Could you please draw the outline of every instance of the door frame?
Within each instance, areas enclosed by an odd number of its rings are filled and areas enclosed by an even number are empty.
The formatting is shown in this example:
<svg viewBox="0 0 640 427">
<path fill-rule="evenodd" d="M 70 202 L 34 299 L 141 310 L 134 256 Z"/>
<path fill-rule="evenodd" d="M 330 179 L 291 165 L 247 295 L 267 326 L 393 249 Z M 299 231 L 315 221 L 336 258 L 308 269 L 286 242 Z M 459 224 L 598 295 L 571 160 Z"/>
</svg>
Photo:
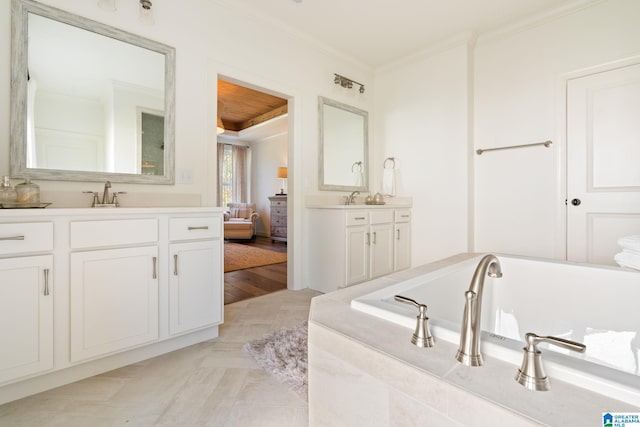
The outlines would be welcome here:
<svg viewBox="0 0 640 427">
<path fill-rule="evenodd" d="M 207 83 L 209 96 L 207 102 L 207 117 L 212 118 L 217 117 L 217 82 L 219 78 L 284 98 L 288 100 L 288 141 L 287 145 L 288 167 L 287 191 L 290 196 L 287 202 L 287 288 L 291 290 L 298 290 L 306 288 L 302 278 L 303 262 L 303 249 L 302 245 L 303 227 L 303 195 L 302 184 L 302 107 L 302 96 L 298 88 L 289 81 L 275 81 L 249 70 L 242 69 L 210 59 L 207 65 Z M 215 167 L 208 167 L 208 174 L 203 202 L 209 206 L 215 206 L 216 202 L 215 198 L 217 182 Z M 207 154 L 209 165 L 215 165 L 217 154 L 217 136 L 214 123 L 206 123 L 209 143 Z"/>
<path fill-rule="evenodd" d="M 633 65 L 640 64 L 640 55 L 633 56 L 562 74 L 559 76 L 557 85 L 558 125 L 556 139 L 558 143 L 558 154 L 556 158 L 555 172 L 556 192 L 558 202 L 556 212 L 556 228 L 557 232 L 556 243 L 554 250 L 554 258 L 568 260 L 567 253 L 568 207 L 567 203 L 568 193 L 567 183 L 568 165 L 567 138 L 568 126 L 567 113 L 568 81 Z"/>
</svg>

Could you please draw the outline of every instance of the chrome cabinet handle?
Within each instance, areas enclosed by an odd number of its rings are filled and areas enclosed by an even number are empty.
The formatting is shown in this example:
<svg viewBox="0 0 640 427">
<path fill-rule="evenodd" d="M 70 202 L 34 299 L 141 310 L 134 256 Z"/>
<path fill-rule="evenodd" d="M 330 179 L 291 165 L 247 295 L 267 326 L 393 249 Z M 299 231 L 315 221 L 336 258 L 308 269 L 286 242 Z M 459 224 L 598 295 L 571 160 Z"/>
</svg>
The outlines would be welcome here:
<svg viewBox="0 0 640 427">
<path fill-rule="evenodd" d="M 174 261 L 174 273 L 173 271 L 174 276 L 177 276 L 178 274 L 178 267 L 177 269 L 178 263 L 178 255 L 176 254 L 173 255 Z"/>
<path fill-rule="evenodd" d="M 366 235 L 366 244 L 369 245 L 371 244 L 370 233 L 367 232 Z"/>
<path fill-rule="evenodd" d="M 210 228 L 207 226 L 188 226 L 188 228 L 187 228 L 189 231 L 194 230 L 207 230 Z"/>
<path fill-rule="evenodd" d="M 403 218 L 409 218 L 409 215 L 407 214 L 405 214 L 400 216 Z"/>
<path fill-rule="evenodd" d="M 354 217 L 354 220 L 365 220 L 365 217 Z"/>
<path fill-rule="evenodd" d="M 376 236 L 376 232 L 373 232 L 373 244 L 376 244 L 377 242 Z"/>
<path fill-rule="evenodd" d="M 152 259 L 153 261 L 153 271 L 152 278 L 155 279 L 157 278 L 157 257 L 154 256 Z"/>
<path fill-rule="evenodd" d="M 43 291 L 44 296 L 49 296 L 50 292 L 49 287 L 49 270 L 50 269 L 46 268 L 43 270 L 44 276 L 44 293 Z"/>
<path fill-rule="evenodd" d="M 23 235 L 21 236 L 14 236 L 4 237 L 0 237 L 0 241 L 20 240 L 25 240 L 25 236 Z"/>
<path fill-rule="evenodd" d="M 397 232 L 397 240 L 400 240 L 400 230 L 398 227 Z"/>
</svg>

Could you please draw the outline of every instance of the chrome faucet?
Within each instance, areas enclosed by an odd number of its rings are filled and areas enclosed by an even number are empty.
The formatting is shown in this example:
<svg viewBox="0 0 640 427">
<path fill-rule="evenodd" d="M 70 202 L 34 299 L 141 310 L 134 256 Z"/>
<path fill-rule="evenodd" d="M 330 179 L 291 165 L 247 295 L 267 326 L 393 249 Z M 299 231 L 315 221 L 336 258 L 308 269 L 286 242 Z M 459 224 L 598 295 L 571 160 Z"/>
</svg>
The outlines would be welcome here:
<svg viewBox="0 0 640 427">
<path fill-rule="evenodd" d="M 460 336 L 460 345 L 456 355 L 456 360 L 459 362 L 469 366 L 483 366 L 483 360 L 480 350 L 481 318 L 481 308 L 482 298 L 485 276 L 496 278 L 502 277 L 501 265 L 497 257 L 493 255 L 485 255 L 479 262 L 473 275 L 469 289 L 465 293 L 465 305 Z"/>
<path fill-rule="evenodd" d="M 93 208 L 102 207 L 120 207 L 118 195 L 122 194 L 126 194 L 126 192 L 112 192 L 110 196 L 109 190 L 112 186 L 110 181 L 106 181 L 104 187 L 102 197 L 100 201 L 99 192 L 87 191 L 83 191 L 83 193 L 92 194 L 93 198 L 92 205 Z"/>
<path fill-rule="evenodd" d="M 348 196 L 346 196 L 345 206 L 346 205 L 356 204 L 355 203 L 355 197 L 360 194 L 359 191 L 354 191 Z"/>
<path fill-rule="evenodd" d="M 111 188 L 111 184 L 110 181 L 106 181 L 104 187 L 102 199 L 102 203 L 103 205 L 110 204 L 111 202 L 109 196 L 109 188 Z"/>
</svg>

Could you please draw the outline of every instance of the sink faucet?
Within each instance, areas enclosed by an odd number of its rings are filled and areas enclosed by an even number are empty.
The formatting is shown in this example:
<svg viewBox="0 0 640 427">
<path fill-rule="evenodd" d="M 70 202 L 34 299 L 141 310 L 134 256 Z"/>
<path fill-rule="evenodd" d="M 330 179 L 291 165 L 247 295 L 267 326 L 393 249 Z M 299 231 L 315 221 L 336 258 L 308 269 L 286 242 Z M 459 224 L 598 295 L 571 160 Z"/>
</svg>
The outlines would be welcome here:
<svg viewBox="0 0 640 427">
<path fill-rule="evenodd" d="M 355 197 L 360 194 L 359 191 L 354 191 L 348 196 L 346 196 L 345 206 L 346 205 L 356 204 L 355 203 Z"/>
<path fill-rule="evenodd" d="M 493 255 L 485 255 L 479 262 L 473 275 L 469 289 L 465 293 L 465 299 L 466 299 L 460 336 L 460 345 L 456 355 L 456 360 L 459 362 L 469 366 L 483 366 L 483 359 L 479 349 L 480 345 L 481 323 L 481 305 L 485 276 L 496 278 L 502 277 L 500 261 Z"/>
<path fill-rule="evenodd" d="M 110 202 L 109 193 L 109 188 L 111 188 L 111 184 L 110 181 L 106 181 L 105 184 L 102 199 L 102 204 L 108 204 L 112 202 Z"/>
</svg>

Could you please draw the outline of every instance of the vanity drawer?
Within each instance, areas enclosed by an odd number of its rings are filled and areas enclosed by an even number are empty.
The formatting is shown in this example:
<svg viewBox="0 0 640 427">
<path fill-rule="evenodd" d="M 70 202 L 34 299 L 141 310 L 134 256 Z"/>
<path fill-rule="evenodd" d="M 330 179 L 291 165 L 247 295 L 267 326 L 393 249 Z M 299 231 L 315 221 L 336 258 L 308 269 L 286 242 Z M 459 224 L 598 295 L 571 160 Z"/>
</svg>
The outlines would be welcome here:
<svg viewBox="0 0 640 427">
<path fill-rule="evenodd" d="M 0 224 L 0 255 L 4 255 L 34 252 L 51 251 L 53 248 L 53 224 L 49 222 L 42 222 L 38 223 L 20 223 Z"/>
<path fill-rule="evenodd" d="M 118 246 L 134 244 L 155 243 L 158 239 L 158 223 L 157 219 L 122 219 L 118 220 L 73 221 L 70 225 L 70 246 L 72 249 L 107 246 Z"/>
<path fill-rule="evenodd" d="M 221 233 L 221 221 L 219 217 L 210 217 L 170 218 L 169 232 L 170 240 L 182 240 L 203 239 L 220 237 Z"/>
<path fill-rule="evenodd" d="M 370 223 L 373 224 L 392 223 L 394 216 L 393 217 L 394 212 L 393 210 L 386 209 L 382 210 L 372 210 L 370 213 Z"/>
<path fill-rule="evenodd" d="M 366 225 L 370 222 L 368 220 L 369 218 L 368 213 L 364 211 L 348 211 L 346 215 L 346 226 L 362 225 Z"/>
<path fill-rule="evenodd" d="M 407 209 L 403 209 L 401 210 L 396 210 L 395 213 L 395 221 L 396 223 L 409 222 L 411 221 L 411 210 Z"/>
</svg>

